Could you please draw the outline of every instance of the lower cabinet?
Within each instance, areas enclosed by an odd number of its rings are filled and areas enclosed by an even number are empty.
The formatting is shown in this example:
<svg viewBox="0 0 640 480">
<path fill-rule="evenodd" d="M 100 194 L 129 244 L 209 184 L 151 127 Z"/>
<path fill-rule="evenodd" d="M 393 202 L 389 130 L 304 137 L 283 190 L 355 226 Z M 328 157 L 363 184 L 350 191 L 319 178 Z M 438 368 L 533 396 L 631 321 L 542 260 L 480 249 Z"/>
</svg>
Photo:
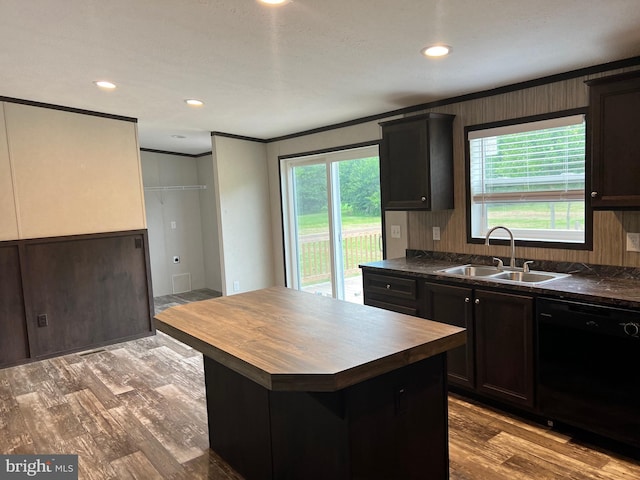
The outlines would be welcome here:
<svg viewBox="0 0 640 480">
<path fill-rule="evenodd" d="M 444 285 L 428 282 L 424 282 L 424 318 L 460 327 L 467 329 L 467 344 L 447 352 L 448 379 L 449 383 L 471 389 L 475 389 L 475 351 L 474 347 L 473 292 L 471 288 Z"/>
<path fill-rule="evenodd" d="M 477 392 L 522 406 L 534 407 L 534 354 L 533 331 L 533 297 L 475 289 L 474 296 L 475 335 Z"/>
<path fill-rule="evenodd" d="M 534 407 L 533 297 L 529 297 L 481 289 L 475 289 L 424 282 L 424 318 L 467 328 L 467 344 L 448 353 L 448 375 L 450 384 L 460 386 L 481 394 L 522 406 Z"/>
<path fill-rule="evenodd" d="M 534 297 L 480 288 L 474 288 L 424 281 L 412 276 L 370 272 L 363 269 L 364 294 L 365 304 L 429 319 L 467 329 L 467 344 L 447 352 L 447 360 L 449 384 L 492 398 L 526 408 L 534 408 L 534 354 L 533 319 Z"/>
</svg>

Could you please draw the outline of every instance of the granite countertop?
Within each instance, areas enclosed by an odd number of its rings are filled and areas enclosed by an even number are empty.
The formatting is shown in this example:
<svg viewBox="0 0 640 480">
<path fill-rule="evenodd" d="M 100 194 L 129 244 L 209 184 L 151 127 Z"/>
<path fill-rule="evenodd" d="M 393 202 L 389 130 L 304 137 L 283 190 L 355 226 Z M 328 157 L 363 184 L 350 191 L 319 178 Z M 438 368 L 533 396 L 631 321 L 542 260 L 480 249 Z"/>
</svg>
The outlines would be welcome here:
<svg viewBox="0 0 640 480">
<path fill-rule="evenodd" d="M 459 262 L 452 258 L 440 258 L 413 256 L 403 257 L 362 264 L 362 268 L 368 270 L 383 270 L 388 273 L 407 274 L 415 275 L 427 279 L 451 282 L 478 287 L 493 287 L 516 292 L 532 294 L 539 296 L 547 295 L 564 299 L 605 304 L 619 307 L 640 309 L 640 276 L 633 270 L 624 275 L 620 275 L 612 270 L 603 269 L 596 274 L 576 273 L 541 284 L 513 284 L 494 281 L 480 277 L 470 278 L 454 277 L 437 272 L 448 267 L 478 262 L 469 261 L 469 258 L 461 258 Z M 556 268 L 548 271 L 563 271 Z M 544 270 L 536 267 L 531 270 Z"/>
</svg>

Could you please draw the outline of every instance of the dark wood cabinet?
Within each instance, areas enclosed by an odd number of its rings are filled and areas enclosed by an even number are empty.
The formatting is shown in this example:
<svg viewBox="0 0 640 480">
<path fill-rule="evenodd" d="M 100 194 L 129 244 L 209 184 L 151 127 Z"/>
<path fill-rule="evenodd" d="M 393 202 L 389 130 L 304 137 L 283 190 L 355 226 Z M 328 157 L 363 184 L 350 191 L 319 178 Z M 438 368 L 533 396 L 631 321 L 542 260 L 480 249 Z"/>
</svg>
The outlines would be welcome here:
<svg viewBox="0 0 640 480">
<path fill-rule="evenodd" d="M 416 316 L 420 316 L 420 312 L 417 285 L 417 279 L 398 275 L 375 274 L 364 271 L 363 276 L 364 304 L 373 306 L 400 313 Z"/>
<path fill-rule="evenodd" d="M 534 354 L 533 331 L 533 298 L 529 297 L 476 289 L 474 300 L 477 392 L 523 406 L 534 407 Z"/>
<path fill-rule="evenodd" d="M 383 209 L 390 210 L 440 210 L 453 209 L 453 174 L 452 129 L 453 115 L 431 113 L 380 123 L 382 130 L 382 140 L 380 156 L 381 194 Z"/>
<path fill-rule="evenodd" d="M 424 318 L 467 328 L 467 344 L 448 353 L 449 384 L 460 386 L 478 393 L 526 407 L 534 407 L 533 298 L 494 291 L 424 282 Z"/>
<path fill-rule="evenodd" d="M 588 81 L 590 102 L 589 125 L 592 166 L 591 177 L 591 205 L 595 208 L 617 208 L 640 207 L 640 139 L 640 70 L 629 73 Z"/>
<path fill-rule="evenodd" d="M 473 292 L 471 288 L 444 285 L 428 282 L 424 283 L 424 318 L 461 327 L 467 329 L 467 341 L 466 345 L 447 351 L 448 380 L 450 384 L 461 386 L 470 389 L 475 389 L 475 361 L 474 340 L 473 301 Z"/>
<path fill-rule="evenodd" d="M 5 366 L 15 364 L 28 358 L 29 352 L 28 339 L 25 318 L 24 303 L 19 256 L 19 247 L 15 245 L 0 247 L 0 366 Z"/>
<path fill-rule="evenodd" d="M 365 304 L 461 327 L 467 328 L 467 341 L 465 345 L 449 351 L 447 355 L 448 379 L 450 384 L 478 394 L 530 409 L 534 407 L 534 351 L 533 320 L 534 298 L 529 296 L 425 281 L 421 282 L 419 277 L 377 273 L 363 269 L 364 297 Z"/>
</svg>

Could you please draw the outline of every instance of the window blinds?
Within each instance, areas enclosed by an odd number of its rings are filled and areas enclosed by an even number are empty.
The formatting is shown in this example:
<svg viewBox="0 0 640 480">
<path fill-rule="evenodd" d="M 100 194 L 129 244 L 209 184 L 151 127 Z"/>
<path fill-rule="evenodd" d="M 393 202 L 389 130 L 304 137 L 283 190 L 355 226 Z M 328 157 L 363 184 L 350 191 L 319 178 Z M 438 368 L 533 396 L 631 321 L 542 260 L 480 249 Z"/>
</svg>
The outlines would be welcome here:
<svg viewBox="0 0 640 480">
<path fill-rule="evenodd" d="M 579 200 L 584 198 L 585 172 L 585 124 L 582 114 L 563 118 L 469 132 L 471 169 L 471 192 L 473 202 L 538 201 Z"/>
</svg>

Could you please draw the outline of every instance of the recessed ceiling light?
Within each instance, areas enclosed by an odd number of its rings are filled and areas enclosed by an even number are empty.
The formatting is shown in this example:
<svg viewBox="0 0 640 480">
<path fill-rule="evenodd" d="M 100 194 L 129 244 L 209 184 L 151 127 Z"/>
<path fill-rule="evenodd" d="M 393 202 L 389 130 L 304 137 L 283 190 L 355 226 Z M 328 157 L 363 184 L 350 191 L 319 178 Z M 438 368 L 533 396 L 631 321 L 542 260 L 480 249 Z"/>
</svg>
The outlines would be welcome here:
<svg viewBox="0 0 640 480">
<path fill-rule="evenodd" d="M 178 139 L 183 139 L 187 138 L 187 137 L 183 135 L 179 135 L 175 134 L 170 136 L 173 138 Z"/>
<path fill-rule="evenodd" d="M 94 81 L 93 83 L 97 86 L 102 89 L 108 90 L 112 90 L 116 88 L 116 86 L 114 83 L 107 81 L 102 80 L 100 81 Z"/>
<path fill-rule="evenodd" d="M 203 106 L 204 104 L 205 103 L 201 101 L 196 99 L 186 99 L 185 102 L 187 104 L 190 106 L 197 107 Z"/>
<path fill-rule="evenodd" d="M 290 0 L 257 0 L 261 3 L 272 6 L 277 6 L 282 5 L 286 3 L 289 3 Z"/>
<path fill-rule="evenodd" d="M 431 57 L 439 57 L 448 55 L 452 50 L 451 46 L 439 44 L 423 48 L 421 52 L 424 56 Z"/>
</svg>

